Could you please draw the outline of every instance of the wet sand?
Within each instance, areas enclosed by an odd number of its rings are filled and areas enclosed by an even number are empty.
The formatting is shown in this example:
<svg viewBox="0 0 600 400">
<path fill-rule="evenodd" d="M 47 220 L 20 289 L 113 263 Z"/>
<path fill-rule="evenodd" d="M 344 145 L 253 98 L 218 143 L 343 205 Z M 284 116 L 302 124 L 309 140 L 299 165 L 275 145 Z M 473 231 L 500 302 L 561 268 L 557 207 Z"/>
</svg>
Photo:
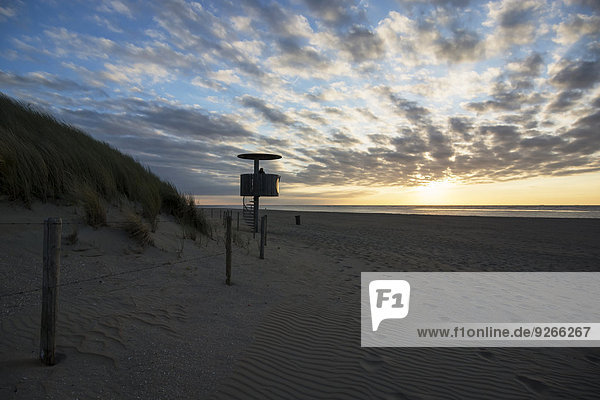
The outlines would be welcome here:
<svg viewBox="0 0 600 400">
<path fill-rule="evenodd" d="M 378 398 L 596 398 L 600 390 L 600 350 L 589 348 L 361 349 L 360 344 L 360 271 L 600 271 L 600 220 L 459 217 L 267 211 L 269 232 L 265 260 L 258 259 L 257 243 L 244 227 L 234 247 L 232 287 L 225 286 L 224 244 L 217 210 L 213 211 L 218 240 L 180 240 L 177 226 L 166 218 L 158 225 L 157 248 L 140 249 L 120 230 L 110 227 L 100 229 L 80 228 L 78 244 L 63 246 L 61 282 L 76 282 L 60 288 L 57 348 L 59 363 L 52 367 L 43 367 L 37 359 L 41 292 L 3 296 L 41 285 L 41 226 L 0 226 L 0 336 L 0 398 L 259 398 Z M 71 210 L 41 208 L 30 212 L 3 208 L 3 217 L 37 220 Z M 301 214 L 302 226 L 293 222 L 296 214 Z"/>
</svg>

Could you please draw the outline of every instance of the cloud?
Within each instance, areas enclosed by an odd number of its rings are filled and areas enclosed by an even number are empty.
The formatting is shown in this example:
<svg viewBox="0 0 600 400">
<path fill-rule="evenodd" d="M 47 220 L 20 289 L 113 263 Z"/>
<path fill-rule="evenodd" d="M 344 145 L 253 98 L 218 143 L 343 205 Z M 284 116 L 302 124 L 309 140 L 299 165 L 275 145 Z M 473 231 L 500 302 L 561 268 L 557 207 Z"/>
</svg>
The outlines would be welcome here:
<svg viewBox="0 0 600 400">
<path fill-rule="evenodd" d="M 338 107 L 325 107 L 324 110 L 326 113 L 339 116 L 345 116 L 345 113 Z"/>
<path fill-rule="evenodd" d="M 361 107 L 363 108 L 356 108 L 357 111 L 364 116 L 373 121 L 375 121 L 379 119 L 376 115 L 367 108 L 365 107 Z"/>
<path fill-rule="evenodd" d="M 329 26 L 339 30 L 357 25 L 361 25 L 367 22 L 366 12 L 353 0 L 331 0 L 327 1 L 313 0 L 304 0 L 305 3 L 315 16 Z"/>
<path fill-rule="evenodd" d="M 540 104 L 544 101 L 543 97 L 535 88 L 534 80 L 541 74 L 543 67 L 543 59 L 539 54 L 535 53 L 523 59 L 508 63 L 507 68 L 507 72 L 497 77 L 490 94 L 492 99 L 478 102 L 470 102 L 465 105 L 467 109 L 478 113 L 500 111 L 514 111 L 523 109 L 530 105 Z"/>
<path fill-rule="evenodd" d="M 484 26 L 496 28 L 486 40 L 486 49 L 493 53 L 497 53 L 507 49 L 514 45 L 526 45 L 531 43 L 535 40 L 537 31 L 539 31 L 539 25 L 535 22 L 541 20 L 541 13 L 544 8 L 541 0 L 503 0 L 501 1 L 488 3 L 488 20 L 484 22 Z"/>
<path fill-rule="evenodd" d="M 600 33 L 600 16 L 596 15 L 591 15 L 578 14 L 574 15 L 571 15 L 568 20 L 559 24 L 554 27 L 556 34 L 554 41 L 564 46 L 568 46 L 578 41 L 586 35 L 595 35 Z"/>
<path fill-rule="evenodd" d="M 207 196 L 222 196 L 226 195 L 230 196 L 239 194 L 239 190 L 237 187 L 239 175 L 234 173 L 243 170 L 231 171 L 237 179 L 233 179 L 225 174 L 220 174 L 197 168 L 191 168 L 179 165 L 164 165 L 151 162 L 147 163 L 154 172 L 166 180 L 172 182 L 177 182 L 177 187 L 181 192 L 186 193 L 199 194 Z M 191 165 L 194 165 L 194 160 L 201 156 L 199 153 L 198 156 L 189 160 Z"/>
<path fill-rule="evenodd" d="M 556 98 L 552 102 L 548 104 L 547 108 L 549 112 L 561 112 L 567 110 L 571 108 L 575 105 L 577 100 L 581 99 L 583 95 L 583 91 L 576 89 L 572 90 L 567 90 L 560 92 Z"/>
<path fill-rule="evenodd" d="M 539 149 L 547 152 L 551 151 L 558 146 L 564 143 L 564 141 L 561 137 L 547 134 L 543 134 L 538 136 L 527 138 L 522 139 L 519 144 L 521 148 L 526 149 L 534 148 L 535 149 Z"/>
<path fill-rule="evenodd" d="M 276 65 L 281 66 L 290 67 L 295 70 L 302 70 L 308 68 L 317 68 L 328 69 L 328 60 L 320 54 L 320 52 L 311 46 L 301 46 L 294 40 L 281 38 L 277 41 L 281 54 L 272 58 Z"/>
<path fill-rule="evenodd" d="M 147 80 L 151 83 L 172 79 L 178 73 L 198 70 L 197 64 L 203 65 L 195 55 L 176 51 L 166 43 L 156 42 L 140 46 L 129 43 L 120 43 L 110 39 L 83 34 L 71 31 L 65 28 L 52 28 L 44 31 L 44 35 L 51 44 L 46 46 L 50 52 L 63 58 L 71 57 L 71 60 L 76 60 L 81 64 L 83 59 L 87 63 L 94 63 L 105 68 L 95 71 L 97 76 L 93 80 L 104 80 L 122 84 L 131 83 L 139 85 L 142 81 Z M 38 50 L 30 49 L 26 50 L 31 53 Z M 107 62 L 110 58 L 111 62 Z"/>
<path fill-rule="evenodd" d="M 143 80 L 148 79 L 152 83 L 162 82 L 173 79 L 174 77 L 167 67 L 159 64 L 139 63 L 140 62 L 129 65 L 116 65 L 108 63 L 104 64 L 105 69 L 101 74 L 103 78 L 120 84 L 127 84 L 129 83 L 140 84 Z"/>
<path fill-rule="evenodd" d="M 520 109 L 520 104 L 509 99 L 509 101 L 485 100 L 487 101 L 468 103 L 466 106 L 467 109 L 480 113 L 492 111 L 511 111 Z"/>
<path fill-rule="evenodd" d="M 390 144 L 391 140 L 391 139 L 388 135 L 380 134 L 370 134 L 368 136 L 372 143 L 376 144 L 377 145 L 386 145 Z"/>
<path fill-rule="evenodd" d="M 241 104 L 246 107 L 251 108 L 257 111 L 262 114 L 265 118 L 271 122 L 279 124 L 288 125 L 293 125 L 295 121 L 282 112 L 271 106 L 261 99 L 247 95 L 244 95 L 240 100 Z"/>
<path fill-rule="evenodd" d="M 487 182 L 516 179 L 543 174 L 573 174 L 599 166 L 584 155 L 594 153 L 600 144 L 591 134 L 591 127 L 598 123 L 599 115 L 592 115 L 576 124 L 579 131 L 573 130 L 562 136 L 546 134 L 529 130 L 527 135 L 519 126 L 502 124 L 472 126 L 468 120 L 453 120 L 454 128 L 472 130 L 472 141 L 469 146 L 456 151 L 458 144 L 452 142 L 450 133 L 430 125 L 422 130 L 403 129 L 395 136 L 376 134 L 368 136 L 377 146 L 364 151 L 359 151 L 348 148 L 321 147 L 305 153 L 313 162 L 306 162 L 300 171 L 292 177 L 286 177 L 287 181 L 309 184 L 378 185 L 393 185 L 410 186 L 417 185 L 432 179 L 441 179 L 449 175 L 467 181 Z M 578 143 L 574 142 L 572 137 L 577 137 Z M 568 155 L 568 151 L 576 154 Z"/>
<path fill-rule="evenodd" d="M 353 62 L 361 62 L 369 60 L 375 60 L 381 58 L 385 51 L 382 40 L 370 30 L 363 27 L 355 27 L 357 26 L 351 28 L 347 35 L 341 38 L 341 48 L 350 55 Z"/>
<path fill-rule="evenodd" d="M 433 4 L 439 7 L 448 8 L 453 8 L 457 7 L 459 8 L 463 8 L 467 6 L 471 3 L 471 0 L 431 0 L 427 1 L 421 0 L 396 0 L 400 3 L 406 6 L 410 6 L 423 5 Z"/>
<path fill-rule="evenodd" d="M 160 134 L 173 138 L 189 138 L 218 141 L 230 140 L 234 138 L 249 139 L 253 137 L 254 133 L 248 130 L 230 116 L 210 114 L 203 110 L 169 103 L 164 101 L 147 101 L 135 98 L 124 98 L 89 104 L 87 108 L 107 110 L 102 112 L 85 109 L 72 110 L 66 109 L 58 110 L 70 121 L 97 135 L 110 136 L 153 136 Z"/>
<path fill-rule="evenodd" d="M 537 128 L 538 124 L 537 118 L 540 113 L 540 108 L 537 106 L 533 106 L 521 111 L 520 113 L 507 114 L 498 116 L 498 121 L 504 123 L 513 125 L 517 125 L 522 128 L 530 130 Z"/>
<path fill-rule="evenodd" d="M 117 0 L 104 0 L 98 8 L 99 11 L 110 13 L 116 13 L 124 15 L 130 18 L 134 18 L 133 17 L 132 13 L 128 6 L 121 1 Z"/>
<path fill-rule="evenodd" d="M 327 119 L 318 113 L 306 110 L 305 110 L 300 113 L 302 116 L 318 123 L 321 125 L 327 125 L 328 123 Z"/>
<path fill-rule="evenodd" d="M 238 69 L 238 75 L 244 74 L 260 82 L 268 80 L 268 73 L 263 70 L 255 58 L 256 42 L 245 40 L 240 40 L 232 26 L 233 22 L 228 23 L 214 15 L 197 2 L 190 3 L 180 0 L 168 0 L 156 5 L 156 15 L 153 20 L 164 33 L 165 39 L 173 46 L 179 50 L 173 57 L 162 58 L 165 62 L 172 63 L 176 61 L 183 61 L 182 67 L 191 72 L 197 74 L 199 68 L 204 69 L 207 64 L 215 64 L 220 61 Z M 251 52 L 247 52 L 249 43 L 254 43 L 254 47 Z M 186 57 L 181 57 L 184 53 Z"/>
<path fill-rule="evenodd" d="M 428 130 L 429 148 L 429 152 L 432 157 L 436 160 L 447 160 L 454 155 L 454 151 L 452 143 L 448 136 L 444 135 L 441 131 L 434 127 L 429 127 Z"/>
<path fill-rule="evenodd" d="M 218 91 L 225 90 L 226 88 L 227 87 L 213 80 L 207 79 L 206 77 L 202 76 L 196 76 L 191 80 L 191 84 L 198 87 L 215 90 Z"/>
<path fill-rule="evenodd" d="M 131 155 L 165 179 L 173 181 L 183 191 L 196 194 L 231 195 L 236 194 L 239 173 L 246 167 L 235 156 L 247 151 L 247 145 L 264 139 L 242 126 L 230 116 L 210 114 L 203 110 L 180 106 L 162 101 L 147 101 L 131 98 L 105 100 L 101 102 L 78 105 L 86 107 L 77 109 L 59 108 L 53 113 L 60 119 L 81 129 Z"/>
<path fill-rule="evenodd" d="M 276 76 L 309 79 L 329 79 L 333 76 L 346 75 L 352 72 L 350 66 L 337 55 L 340 51 L 350 56 L 346 57 L 350 59 L 354 50 L 360 58 L 360 48 L 343 49 L 344 42 L 337 32 L 322 31 L 315 32 L 305 16 L 293 13 L 276 3 L 267 3 L 251 0 L 243 1 L 244 11 L 252 17 L 252 33 L 264 43 L 270 43 L 269 48 L 265 50 L 264 59 L 260 65 L 261 71 L 267 71 Z M 265 82 L 265 86 L 274 86 L 279 80 L 273 78 L 270 82 Z"/>
<path fill-rule="evenodd" d="M 507 66 L 510 71 L 510 77 L 525 78 L 531 79 L 540 76 L 545 65 L 542 55 L 536 52 L 521 60 L 514 62 L 509 63 Z"/>
<path fill-rule="evenodd" d="M 486 55 L 486 42 L 480 33 L 459 23 L 458 14 L 454 15 L 448 11 L 442 12 L 434 7 L 433 11 L 416 18 L 411 19 L 406 15 L 392 10 L 386 18 L 379 22 L 376 32 L 384 44 L 389 57 L 393 58 L 398 62 L 411 66 L 424 65 L 431 63 L 442 63 L 455 64 L 480 60 Z M 427 12 L 425 9 L 419 12 Z"/>
<path fill-rule="evenodd" d="M 293 38 L 299 39 L 309 37 L 312 33 L 312 29 L 308 21 L 304 16 L 292 13 L 275 2 L 266 2 L 255 0 L 246 0 L 242 2 L 245 14 L 251 17 L 251 25 L 254 25 L 255 30 L 259 22 L 265 22 L 270 28 L 270 33 L 274 34 L 276 37 Z"/>
<path fill-rule="evenodd" d="M 346 146 L 352 146 L 361 142 L 357 139 L 346 134 L 338 131 L 333 133 L 333 138 L 330 140 L 334 143 L 337 143 Z"/>
<path fill-rule="evenodd" d="M 240 78 L 233 69 L 224 69 L 216 71 L 211 71 L 207 73 L 208 80 L 216 81 L 222 83 L 226 85 L 237 84 L 241 84 L 242 82 Z M 222 88 L 224 87 L 219 84 L 215 83 L 216 87 Z M 203 81 L 208 81 L 207 79 Z M 194 79 L 198 79 L 198 77 Z"/>
<path fill-rule="evenodd" d="M 116 26 L 109 20 L 107 18 L 101 17 L 98 15 L 94 15 L 94 16 L 90 18 L 99 25 L 104 26 L 111 31 L 117 33 L 123 33 L 124 31 L 120 28 Z"/>
<path fill-rule="evenodd" d="M 577 60 L 575 61 L 565 61 L 561 63 L 562 68 L 551 78 L 550 82 L 559 87 L 567 89 L 588 89 L 597 84 L 600 79 L 600 60 L 590 61 Z"/>
<path fill-rule="evenodd" d="M 16 8 L 12 7 L 4 7 L 0 6 L 0 22 L 16 16 L 17 14 Z"/>
<path fill-rule="evenodd" d="M 108 96 L 105 92 L 95 87 L 84 85 L 72 80 L 58 77 L 54 75 L 44 72 L 33 72 L 25 75 L 21 75 L 0 71 L 0 84 L 7 87 L 26 88 L 38 90 L 41 88 L 63 92 L 73 92 L 92 93 L 99 97 Z"/>
<path fill-rule="evenodd" d="M 408 120 L 413 123 L 419 124 L 427 122 L 427 119 L 430 113 L 428 109 L 419 105 L 416 101 L 411 101 L 394 94 L 390 88 L 383 86 L 376 89 L 390 100 L 396 113 L 404 117 Z"/>
<path fill-rule="evenodd" d="M 420 184 L 430 179 L 442 179 L 450 172 L 459 178 L 481 181 L 516 178 L 544 173 L 574 173 L 593 164 L 581 158 L 598 150 L 599 143 L 594 130 L 600 119 L 599 114 L 590 114 L 561 136 L 533 133 L 526 136 L 517 125 L 479 125 L 469 117 L 456 117 L 450 120 L 448 130 L 434 126 L 430 121 L 417 125 L 414 129 L 404 128 L 396 135 L 373 134 L 369 136 L 372 142 L 378 145 L 365 151 L 351 149 L 359 140 L 343 131 L 334 131 L 330 142 L 343 147 L 329 147 L 322 144 L 304 151 L 302 157 L 295 151 L 285 151 L 287 162 L 299 166 L 298 172 L 282 171 L 287 183 L 301 183 L 305 185 L 395 185 L 410 186 Z M 61 114 L 63 119 L 107 136 L 102 137 L 145 162 L 165 177 L 176 180 L 179 185 L 194 193 L 232 195 L 236 193 L 237 176 L 244 166 L 226 161 L 247 149 L 249 142 L 278 149 L 291 147 L 289 140 L 256 135 L 240 126 L 232 119 L 210 115 L 200 110 L 180 108 L 176 105 L 163 102 L 148 102 L 137 99 L 123 99 L 119 101 L 106 101 L 102 108 L 112 111 L 102 113 L 82 110 L 76 111 L 65 111 Z M 453 143 L 451 133 L 457 130 L 459 134 L 469 133 L 472 137 L 469 153 L 456 153 L 457 144 Z M 275 110 L 265 102 L 246 96 L 248 106 L 269 112 Z M 220 182 L 219 187 L 211 188 L 210 181 Z M 236 141 L 245 144 L 238 147 Z"/>
<path fill-rule="evenodd" d="M 231 137 L 242 137 L 247 138 L 252 136 L 253 134 L 247 130 L 232 118 L 224 115 L 213 115 L 197 110 L 186 108 L 176 107 L 168 105 L 152 104 L 150 106 L 139 109 L 142 121 L 146 122 L 159 129 L 164 129 L 179 135 L 183 134 L 192 137 L 206 137 L 215 139 L 219 139 Z"/>
<path fill-rule="evenodd" d="M 600 111 L 596 111 L 581 118 L 575 122 L 574 127 L 570 129 L 562 135 L 563 138 L 571 140 L 561 148 L 562 153 L 573 154 L 590 155 L 600 150 L 600 138 L 598 134 L 598 128 L 600 125 Z"/>
<path fill-rule="evenodd" d="M 385 53 L 384 43 L 377 33 L 370 29 L 365 8 L 362 3 L 358 3 L 352 0 L 335 0 L 329 1 L 305 0 L 304 2 L 318 22 L 328 29 L 319 36 L 313 35 L 312 41 L 321 45 L 322 49 L 333 50 L 339 50 L 346 59 L 355 63 L 362 63 L 368 61 L 377 60 L 383 57 Z"/>
<path fill-rule="evenodd" d="M 398 136 L 391 139 L 391 143 L 395 148 L 397 152 L 401 154 L 416 155 L 420 156 L 428 151 L 427 143 L 425 141 L 420 135 L 416 134 L 410 130 L 405 130 L 402 136 Z"/>
<path fill-rule="evenodd" d="M 451 37 L 444 37 L 440 36 L 435 42 L 435 52 L 438 59 L 442 60 L 446 60 L 453 63 L 457 63 L 465 61 L 473 61 L 481 58 L 484 53 L 483 41 L 476 32 L 465 30 L 467 29 L 456 29 L 453 32 Z"/>
<path fill-rule="evenodd" d="M 520 139 L 520 134 L 516 126 L 510 125 L 485 125 L 479 127 L 479 135 L 486 137 L 491 137 L 491 143 L 495 151 L 500 155 L 516 148 Z"/>
<path fill-rule="evenodd" d="M 593 10 L 600 10 L 600 4 L 595 0 L 565 0 L 566 3 L 570 5 L 581 5 L 587 7 L 588 7 Z"/>
<path fill-rule="evenodd" d="M 450 117 L 448 121 L 450 130 L 452 132 L 458 133 L 462 135 L 464 139 L 469 140 L 471 137 L 470 133 L 473 129 L 473 123 L 470 119 L 463 117 Z"/>
</svg>

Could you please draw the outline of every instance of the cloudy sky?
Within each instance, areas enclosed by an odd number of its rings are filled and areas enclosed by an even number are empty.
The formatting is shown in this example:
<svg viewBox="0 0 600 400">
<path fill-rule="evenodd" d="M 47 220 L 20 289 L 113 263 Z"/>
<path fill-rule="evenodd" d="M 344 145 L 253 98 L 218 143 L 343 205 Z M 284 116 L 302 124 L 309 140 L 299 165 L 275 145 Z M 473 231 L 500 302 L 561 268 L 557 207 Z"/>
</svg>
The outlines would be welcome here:
<svg viewBox="0 0 600 400">
<path fill-rule="evenodd" d="M 236 154 L 255 151 L 279 153 L 283 159 L 263 163 L 266 171 L 282 174 L 280 204 L 304 203 L 353 204 L 600 204 L 600 0 L 508 0 L 479 2 L 474 0 L 390 1 L 315 0 L 265 1 L 256 0 L 189 2 L 183 0 L 27 1 L 0 0 L 0 91 L 39 107 L 128 153 L 205 204 L 238 204 L 239 173 L 251 172 L 251 162 L 237 159 Z"/>
</svg>

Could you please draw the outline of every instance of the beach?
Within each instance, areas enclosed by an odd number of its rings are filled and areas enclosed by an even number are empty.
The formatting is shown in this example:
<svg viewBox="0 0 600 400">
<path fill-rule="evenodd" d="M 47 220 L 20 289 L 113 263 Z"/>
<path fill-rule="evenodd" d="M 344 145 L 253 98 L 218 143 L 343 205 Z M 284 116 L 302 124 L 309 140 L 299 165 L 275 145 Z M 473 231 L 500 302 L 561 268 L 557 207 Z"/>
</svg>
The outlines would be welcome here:
<svg viewBox="0 0 600 400">
<path fill-rule="evenodd" d="M 48 368 L 38 360 L 40 307 L 42 225 L 0 225 L 0 336 L 0 397 L 8 399 L 43 398 L 161 398 L 262 399 L 319 398 L 323 399 L 514 398 L 596 398 L 600 390 L 600 350 L 592 348 L 360 348 L 360 273 L 370 271 L 600 271 L 600 220 L 588 219 L 511 218 L 299 212 L 268 210 L 268 234 L 264 260 L 258 259 L 258 242 L 244 225 L 238 234 L 233 211 L 234 238 L 231 286 L 225 285 L 225 248 L 219 210 L 205 211 L 215 227 L 214 238 L 180 239 L 179 226 L 167 217 L 160 216 L 154 247 L 140 248 L 122 231 L 110 226 L 97 229 L 79 227 L 77 244 L 63 243 L 57 329 L 57 365 Z M 50 215 L 73 221 L 77 216 L 71 208 L 37 204 L 31 211 L 3 204 L 2 215 L 21 221 L 39 222 Z M 295 225 L 295 215 L 301 215 L 301 225 Z M 64 224 L 63 237 L 72 232 Z"/>
</svg>

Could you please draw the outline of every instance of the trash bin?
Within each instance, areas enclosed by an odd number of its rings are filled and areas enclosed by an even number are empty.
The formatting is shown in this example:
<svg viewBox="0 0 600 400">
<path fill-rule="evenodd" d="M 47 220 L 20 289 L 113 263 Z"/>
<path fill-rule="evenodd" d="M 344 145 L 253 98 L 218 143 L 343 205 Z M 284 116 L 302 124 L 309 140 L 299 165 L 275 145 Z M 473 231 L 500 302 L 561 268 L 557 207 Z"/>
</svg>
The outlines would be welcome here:
<svg viewBox="0 0 600 400">
<path fill-rule="evenodd" d="M 300 215 L 296 215 L 295 217 L 296 225 L 301 225 L 301 218 L 300 220 L 301 216 Z"/>
</svg>

